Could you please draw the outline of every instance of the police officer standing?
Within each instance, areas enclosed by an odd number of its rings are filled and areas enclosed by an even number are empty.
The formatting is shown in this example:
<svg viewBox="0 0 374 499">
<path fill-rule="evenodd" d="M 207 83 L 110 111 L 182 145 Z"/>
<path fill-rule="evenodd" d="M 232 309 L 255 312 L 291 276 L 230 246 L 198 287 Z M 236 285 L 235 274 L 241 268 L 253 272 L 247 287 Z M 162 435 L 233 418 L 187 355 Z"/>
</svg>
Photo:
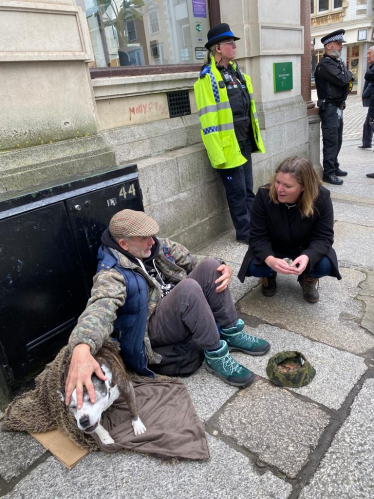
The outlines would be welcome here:
<svg viewBox="0 0 374 499">
<path fill-rule="evenodd" d="M 339 178 L 347 175 L 347 172 L 342 171 L 339 167 L 338 156 L 342 144 L 343 126 L 343 111 L 345 108 L 345 101 L 352 86 L 353 78 L 352 72 L 347 70 L 346 66 L 341 58 L 342 45 L 344 41 L 343 37 L 345 30 L 341 29 L 333 32 L 323 37 L 320 41 L 324 44 L 325 52 L 323 58 L 316 67 L 315 77 L 318 99 L 319 114 L 321 118 L 321 122 L 323 142 L 323 181 L 335 185 L 339 185 L 343 184 L 343 180 Z"/>
<path fill-rule="evenodd" d="M 201 127 L 201 135 L 212 166 L 217 169 L 223 181 L 232 220 L 236 230 L 236 240 L 248 244 L 250 212 L 254 197 L 251 152 L 265 152 L 260 133 L 260 129 L 257 117 L 252 85 L 250 77 L 241 71 L 235 59 L 236 51 L 236 42 L 239 38 L 235 37 L 228 24 L 220 23 L 209 30 L 205 63 L 201 71 L 200 76 L 194 87 L 196 101 Z"/>
</svg>

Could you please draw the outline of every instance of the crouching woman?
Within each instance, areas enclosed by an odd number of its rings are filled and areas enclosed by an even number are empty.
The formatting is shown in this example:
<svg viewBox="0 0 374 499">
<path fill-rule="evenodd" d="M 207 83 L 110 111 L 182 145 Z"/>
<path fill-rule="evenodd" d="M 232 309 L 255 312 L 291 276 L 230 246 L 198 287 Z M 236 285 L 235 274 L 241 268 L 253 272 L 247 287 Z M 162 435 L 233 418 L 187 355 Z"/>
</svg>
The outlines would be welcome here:
<svg viewBox="0 0 374 499">
<path fill-rule="evenodd" d="M 260 277 L 262 281 L 262 294 L 267 297 L 273 296 L 277 289 L 276 277 L 278 273 L 289 275 L 297 275 L 306 301 L 313 303 L 319 301 L 318 279 L 325 276 L 331 276 L 341 279 L 336 254 L 332 247 L 334 235 L 333 226 L 334 220 L 332 203 L 329 190 L 323 187 L 311 163 L 303 157 L 288 158 L 280 164 L 270 182 L 258 190 L 251 212 L 249 246 L 238 275 L 242 283 L 246 276 Z"/>
</svg>

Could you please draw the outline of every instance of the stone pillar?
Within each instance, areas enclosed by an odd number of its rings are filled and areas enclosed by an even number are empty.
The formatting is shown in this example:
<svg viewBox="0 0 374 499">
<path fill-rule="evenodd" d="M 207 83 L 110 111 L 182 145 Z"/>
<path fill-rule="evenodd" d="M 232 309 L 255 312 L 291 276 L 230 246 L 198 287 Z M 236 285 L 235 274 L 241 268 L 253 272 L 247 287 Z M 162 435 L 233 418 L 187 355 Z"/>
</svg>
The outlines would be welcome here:
<svg viewBox="0 0 374 499">
<path fill-rule="evenodd" d="M 255 187 L 266 182 L 283 159 L 296 155 L 308 157 L 308 130 L 307 109 L 301 93 L 301 58 L 304 53 L 304 29 L 300 21 L 300 0 L 292 0 L 282 2 L 275 0 L 230 0 L 230 2 L 221 2 L 221 22 L 228 22 L 236 36 L 242 38 L 237 44 L 237 58 L 242 69 L 251 76 L 254 89 L 254 95 L 263 138 L 267 154 L 253 154 Z M 292 62 L 293 88 L 285 91 L 276 92 L 274 86 L 274 63 Z"/>
<path fill-rule="evenodd" d="M 308 157 L 321 177 L 322 173 L 322 167 L 320 161 L 320 120 L 318 110 L 311 98 L 311 13 L 311 5 L 310 0 L 301 0 L 300 4 L 301 8 L 301 23 L 304 27 L 304 53 L 301 58 L 301 85 L 303 98 L 307 106 L 309 137 Z"/>
<path fill-rule="evenodd" d="M 86 19 L 80 8 L 75 6 L 71 0 L 44 0 L 38 4 L 27 0 L 0 0 L 0 89 L 1 95 L 0 160 L 0 194 L 21 190 L 36 190 L 39 184 L 52 184 L 75 175 L 87 173 L 105 165 L 114 164 L 114 156 L 98 135 L 98 120 L 89 73 L 88 64 L 93 58 L 91 43 Z M 94 151 L 100 155 L 100 159 L 91 160 Z"/>
<path fill-rule="evenodd" d="M 311 5 L 310 0 L 301 0 L 300 4 L 301 6 L 301 23 L 304 27 L 304 53 L 301 57 L 301 89 L 304 100 L 307 104 L 307 108 L 310 109 L 314 108 L 315 106 L 311 99 Z"/>
</svg>

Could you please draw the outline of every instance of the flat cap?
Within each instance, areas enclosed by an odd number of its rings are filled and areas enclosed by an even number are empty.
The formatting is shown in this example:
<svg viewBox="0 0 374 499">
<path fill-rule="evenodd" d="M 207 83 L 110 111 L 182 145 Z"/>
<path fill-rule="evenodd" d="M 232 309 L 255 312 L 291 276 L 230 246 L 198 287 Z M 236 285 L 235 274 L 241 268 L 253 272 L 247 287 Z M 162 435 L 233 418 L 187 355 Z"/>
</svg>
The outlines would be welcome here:
<svg viewBox="0 0 374 499">
<path fill-rule="evenodd" d="M 141 211 L 136 211 L 128 209 L 124 209 L 114 215 L 110 221 L 109 228 L 110 235 L 115 238 L 140 236 L 143 237 L 147 237 L 155 235 L 159 230 L 159 226 L 155 220 Z"/>
<path fill-rule="evenodd" d="M 324 45 L 328 44 L 328 43 L 336 41 L 339 42 L 346 42 L 343 38 L 344 33 L 345 35 L 345 30 L 343 29 L 339 29 L 321 38 L 321 43 Z"/>
</svg>

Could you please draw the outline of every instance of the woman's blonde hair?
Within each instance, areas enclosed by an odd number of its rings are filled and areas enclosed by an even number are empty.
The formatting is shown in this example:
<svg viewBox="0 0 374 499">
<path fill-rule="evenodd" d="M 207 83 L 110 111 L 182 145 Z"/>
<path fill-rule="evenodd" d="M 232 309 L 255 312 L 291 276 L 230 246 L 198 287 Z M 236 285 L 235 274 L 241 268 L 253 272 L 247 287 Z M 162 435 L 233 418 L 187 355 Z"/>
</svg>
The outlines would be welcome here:
<svg viewBox="0 0 374 499">
<path fill-rule="evenodd" d="M 314 211 L 314 202 L 318 196 L 319 188 L 321 181 L 317 175 L 310 161 L 301 157 L 293 157 L 285 160 L 279 165 L 270 181 L 270 198 L 275 204 L 279 203 L 275 186 L 276 179 L 276 175 L 280 172 L 291 175 L 304 189 L 296 203 L 301 213 L 302 217 L 309 217 L 313 215 Z"/>
<path fill-rule="evenodd" d="M 204 65 L 206 64 L 210 64 L 212 55 L 214 58 L 216 51 L 216 45 L 214 45 L 208 49 L 205 54 L 204 59 Z"/>
</svg>

